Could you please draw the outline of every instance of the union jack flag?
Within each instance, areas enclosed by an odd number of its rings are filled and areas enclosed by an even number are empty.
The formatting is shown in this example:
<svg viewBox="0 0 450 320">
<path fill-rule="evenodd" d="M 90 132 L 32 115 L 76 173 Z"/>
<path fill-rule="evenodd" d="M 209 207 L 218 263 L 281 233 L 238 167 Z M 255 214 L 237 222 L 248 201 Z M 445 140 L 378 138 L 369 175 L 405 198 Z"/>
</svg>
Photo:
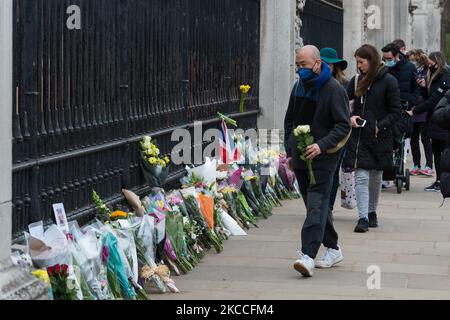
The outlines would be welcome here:
<svg viewBox="0 0 450 320">
<path fill-rule="evenodd" d="M 225 121 L 222 120 L 220 128 L 222 136 L 219 142 L 219 149 L 221 161 L 225 164 L 230 164 L 234 162 L 239 160 L 240 157 L 238 149 L 235 143 L 230 131 L 229 131 Z"/>
</svg>

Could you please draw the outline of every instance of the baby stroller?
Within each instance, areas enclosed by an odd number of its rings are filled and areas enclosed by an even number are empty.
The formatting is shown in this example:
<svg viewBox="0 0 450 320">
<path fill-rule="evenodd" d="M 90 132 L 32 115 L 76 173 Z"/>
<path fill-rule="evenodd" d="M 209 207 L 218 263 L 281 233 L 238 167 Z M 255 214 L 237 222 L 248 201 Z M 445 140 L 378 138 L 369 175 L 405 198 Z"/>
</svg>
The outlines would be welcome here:
<svg viewBox="0 0 450 320">
<path fill-rule="evenodd" d="M 393 181 L 397 189 L 397 193 L 401 194 L 404 188 L 408 191 L 410 190 L 410 173 L 409 169 L 405 169 L 405 146 L 407 137 L 410 135 L 412 122 L 411 123 L 411 118 L 406 111 L 409 110 L 409 105 L 407 101 L 402 101 L 403 111 L 401 117 L 393 129 L 394 140 L 393 157 L 393 166 L 389 169 L 384 171 L 383 176 L 383 181 Z"/>
</svg>

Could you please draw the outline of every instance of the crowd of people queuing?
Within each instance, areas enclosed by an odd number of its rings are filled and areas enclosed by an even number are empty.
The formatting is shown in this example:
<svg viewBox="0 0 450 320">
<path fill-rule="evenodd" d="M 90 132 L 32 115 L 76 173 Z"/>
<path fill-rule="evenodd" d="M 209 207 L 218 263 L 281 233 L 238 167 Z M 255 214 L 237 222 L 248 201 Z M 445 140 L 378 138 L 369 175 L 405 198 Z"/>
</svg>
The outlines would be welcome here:
<svg viewBox="0 0 450 320">
<path fill-rule="evenodd" d="M 430 192 L 442 192 L 445 198 L 450 196 L 450 69 L 442 52 L 427 53 L 421 49 L 407 50 L 404 40 L 396 40 L 379 49 L 367 43 L 355 51 L 357 74 L 350 80 L 344 75 L 349 63 L 339 57 L 338 52 L 332 48 L 319 49 L 311 45 L 305 46 L 297 51 L 296 62 L 298 80 L 293 88 L 285 121 L 285 146 L 290 165 L 296 174 L 307 211 L 307 216 L 301 232 L 301 248 L 294 268 L 305 277 L 313 276 L 314 268 L 331 268 L 345 259 L 338 241 L 338 235 L 333 225 L 333 211 L 339 187 L 341 168 L 353 171 L 355 179 L 354 191 L 358 216 L 355 232 L 364 233 L 378 226 L 378 205 L 383 185 L 383 172 L 392 169 L 394 149 L 401 143 L 406 155 L 412 153 L 413 164 L 410 173 L 414 176 L 436 177 L 432 184 L 423 191 Z M 312 184 L 309 177 L 307 164 L 298 152 L 295 130 L 298 126 L 310 126 L 315 143 L 308 147 L 304 159 L 312 161 L 316 183 Z M 322 244 L 327 250 L 323 256 L 315 259 Z M 423 147 L 423 158 L 420 143 Z"/>
</svg>

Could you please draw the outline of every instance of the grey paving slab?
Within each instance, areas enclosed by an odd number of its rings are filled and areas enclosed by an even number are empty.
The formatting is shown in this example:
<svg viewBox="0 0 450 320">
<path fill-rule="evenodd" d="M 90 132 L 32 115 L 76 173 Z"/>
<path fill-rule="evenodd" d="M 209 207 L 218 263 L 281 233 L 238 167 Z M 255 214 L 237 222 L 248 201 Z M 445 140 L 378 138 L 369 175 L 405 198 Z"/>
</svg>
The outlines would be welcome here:
<svg viewBox="0 0 450 320">
<path fill-rule="evenodd" d="M 389 189 L 382 192 L 379 214 L 380 218 L 380 228 L 371 230 L 368 234 L 355 234 L 353 230 L 357 219 L 357 211 L 341 209 L 336 202 L 335 224 L 340 236 L 340 242 L 346 259 L 337 267 L 331 270 L 317 270 L 314 277 L 310 279 L 303 279 L 292 267 L 300 242 L 300 230 L 305 218 L 305 209 L 301 200 L 285 201 L 282 208 L 276 208 L 273 216 L 267 220 L 259 220 L 259 229 L 250 229 L 248 237 L 235 237 L 226 242 L 222 254 L 209 253 L 198 267 L 189 274 L 174 278 L 182 294 L 153 295 L 151 299 L 160 300 L 228 300 L 233 299 L 272 300 L 385 299 L 450 299 L 450 203 L 439 209 L 442 199 L 439 194 L 425 193 L 422 189 L 432 183 L 431 179 L 413 178 L 411 191 L 398 195 L 394 189 Z M 367 288 L 368 273 L 367 268 L 375 265 L 381 269 L 381 290 L 371 290 Z"/>
</svg>

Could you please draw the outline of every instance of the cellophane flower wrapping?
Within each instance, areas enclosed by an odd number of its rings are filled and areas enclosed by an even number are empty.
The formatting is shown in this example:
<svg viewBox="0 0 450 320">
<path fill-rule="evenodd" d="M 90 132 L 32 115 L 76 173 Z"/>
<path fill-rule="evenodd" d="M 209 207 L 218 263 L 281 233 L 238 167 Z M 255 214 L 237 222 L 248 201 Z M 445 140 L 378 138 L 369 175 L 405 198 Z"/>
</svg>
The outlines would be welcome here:
<svg viewBox="0 0 450 320">
<path fill-rule="evenodd" d="M 107 249 L 108 253 L 106 262 L 108 270 L 108 279 L 114 295 L 116 299 L 134 299 L 136 295 L 128 279 L 128 276 L 123 263 L 124 256 L 120 252 L 118 240 L 117 238 L 111 230 L 106 230 L 104 237 L 104 245 Z"/>
<path fill-rule="evenodd" d="M 137 250 L 140 270 L 147 265 L 150 269 L 155 270 L 157 266 L 155 262 L 155 249 L 156 243 L 155 222 L 155 218 L 148 215 L 145 215 L 142 219 L 138 230 L 136 231 L 135 236 L 136 247 L 140 249 Z M 147 292 L 151 292 L 166 293 L 167 291 L 166 287 L 162 279 L 155 272 L 150 279 L 143 279 L 143 285 Z"/>
<path fill-rule="evenodd" d="M 86 228 L 84 232 L 80 232 L 75 228 L 71 226 L 71 231 L 81 250 L 81 251 L 85 258 L 84 263 L 80 262 L 82 271 L 85 275 L 87 283 L 91 289 L 91 291 L 98 300 L 110 300 L 114 299 L 109 287 L 107 276 L 107 268 L 102 262 L 102 233 L 99 229 L 91 225 Z"/>
<path fill-rule="evenodd" d="M 205 164 L 193 168 L 187 167 L 186 166 L 187 175 L 188 179 L 190 179 L 192 175 L 193 175 L 202 179 L 206 184 L 209 187 L 215 188 L 215 184 L 217 179 L 216 174 L 217 164 L 217 160 L 213 159 L 211 159 L 207 157 L 205 160 Z"/>
<path fill-rule="evenodd" d="M 73 282 L 76 292 L 77 300 L 83 300 L 83 296 L 81 288 L 74 271 L 73 264 L 72 253 L 65 234 L 60 229 L 57 225 L 52 225 L 44 232 L 43 221 L 29 225 L 29 234 L 26 233 L 26 238 L 28 249 L 34 265 L 40 269 L 45 269 L 58 265 L 65 265 L 69 266 L 69 272 L 68 279 Z"/>
</svg>

